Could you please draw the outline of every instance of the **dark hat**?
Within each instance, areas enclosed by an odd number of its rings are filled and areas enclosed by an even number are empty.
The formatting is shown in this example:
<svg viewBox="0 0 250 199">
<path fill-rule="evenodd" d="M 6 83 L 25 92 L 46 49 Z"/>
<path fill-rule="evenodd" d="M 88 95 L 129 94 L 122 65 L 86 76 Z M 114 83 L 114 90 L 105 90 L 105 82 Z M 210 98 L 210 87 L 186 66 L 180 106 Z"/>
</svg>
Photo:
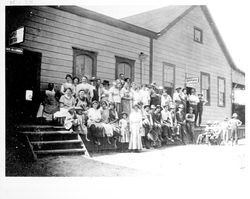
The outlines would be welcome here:
<svg viewBox="0 0 250 199">
<path fill-rule="evenodd" d="M 66 80 L 69 76 L 72 80 L 72 75 L 68 74 L 67 74 L 65 78 Z"/>
<path fill-rule="evenodd" d="M 109 81 L 107 80 L 103 80 L 102 84 L 105 85 L 110 85 Z"/>
<path fill-rule="evenodd" d="M 183 89 L 181 87 L 177 87 L 175 90 Z"/>
<path fill-rule="evenodd" d="M 144 105 L 143 109 L 144 107 L 144 109 L 148 107 L 150 108 L 150 105 Z"/>
</svg>

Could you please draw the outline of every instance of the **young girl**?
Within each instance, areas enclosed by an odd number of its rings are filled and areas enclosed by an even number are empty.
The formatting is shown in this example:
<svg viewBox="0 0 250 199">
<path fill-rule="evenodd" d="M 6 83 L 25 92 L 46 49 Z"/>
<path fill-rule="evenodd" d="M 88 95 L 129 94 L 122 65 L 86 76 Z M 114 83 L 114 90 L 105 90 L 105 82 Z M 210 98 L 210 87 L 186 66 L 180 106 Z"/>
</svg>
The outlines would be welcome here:
<svg viewBox="0 0 250 199">
<path fill-rule="evenodd" d="M 128 114 L 124 112 L 122 113 L 122 117 L 119 122 L 120 132 L 121 130 L 121 136 L 119 140 L 122 144 L 122 151 L 124 150 L 123 145 L 123 143 L 128 143 L 129 141 L 129 129 Z"/>
</svg>

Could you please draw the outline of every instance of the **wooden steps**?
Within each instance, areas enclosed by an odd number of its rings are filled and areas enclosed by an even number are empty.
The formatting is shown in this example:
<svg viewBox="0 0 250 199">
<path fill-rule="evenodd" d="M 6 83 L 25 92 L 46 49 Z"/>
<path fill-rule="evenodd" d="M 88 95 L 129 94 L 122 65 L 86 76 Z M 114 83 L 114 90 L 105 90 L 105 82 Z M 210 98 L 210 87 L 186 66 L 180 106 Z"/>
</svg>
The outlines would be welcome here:
<svg viewBox="0 0 250 199">
<path fill-rule="evenodd" d="M 16 128 L 20 133 L 25 136 L 29 147 L 34 159 L 44 156 L 53 155 L 83 155 L 90 156 L 79 134 L 75 132 L 65 130 L 63 126 L 40 125 L 23 125 Z"/>
</svg>

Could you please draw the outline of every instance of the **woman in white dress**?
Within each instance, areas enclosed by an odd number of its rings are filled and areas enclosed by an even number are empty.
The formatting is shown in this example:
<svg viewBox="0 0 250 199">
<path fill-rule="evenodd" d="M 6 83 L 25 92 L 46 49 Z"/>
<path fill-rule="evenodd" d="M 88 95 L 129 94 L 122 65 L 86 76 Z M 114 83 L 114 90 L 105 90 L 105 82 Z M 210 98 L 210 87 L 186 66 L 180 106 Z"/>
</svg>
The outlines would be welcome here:
<svg viewBox="0 0 250 199">
<path fill-rule="evenodd" d="M 136 104 L 135 104 L 129 118 L 130 125 L 131 137 L 130 135 L 129 146 L 129 150 L 132 150 L 138 152 L 141 150 L 142 150 L 142 143 L 141 139 L 140 130 L 142 127 L 142 115 L 138 105 Z"/>
</svg>

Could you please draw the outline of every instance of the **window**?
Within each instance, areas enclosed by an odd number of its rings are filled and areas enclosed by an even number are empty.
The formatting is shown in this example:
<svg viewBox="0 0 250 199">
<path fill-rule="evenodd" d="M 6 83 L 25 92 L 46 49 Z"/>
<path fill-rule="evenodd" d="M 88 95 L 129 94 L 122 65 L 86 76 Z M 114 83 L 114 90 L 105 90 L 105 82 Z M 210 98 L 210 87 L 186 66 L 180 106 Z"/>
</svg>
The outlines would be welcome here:
<svg viewBox="0 0 250 199">
<path fill-rule="evenodd" d="M 78 77 L 81 78 L 82 76 L 86 76 L 89 78 L 90 78 L 96 75 L 96 67 L 97 53 L 89 51 L 73 48 L 73 75 Z"/>
<path fill-rule="evenodd" d="M 172 95 L 174 91 L 175 75 L 175 65 L 168 63 L 163 63 L 163 87 L 167 88 L 168 94 Z"/>
<path fill-rule="evenodd" d="M 201 72 L 201 93 L 203 94 L 203 98 L 209 102 L 205 105 L 210 105 L 210 75 L 207 73 Z"/>
<path fill-rule="evenodd" d="M 200 29 L 196 27 L 194 27 L 194 41 L 198 42 L 199 43 L 203 43 L 203 31 Z"/>
<path fill-rule="evenodd" d="M 130 59 L 120 57 L 116 56 L 115 55 L 116 61 L 116 70 L 115 79 L 118 79 L 119 78 L 119 74 L 123 73 L 125 77 L 126 78 L 130 78 L 133 82 L 134 80 L 134 65 L 135 61 Z"/>
<path fill-rule="evenodd" d="M 219 77 L 218 78 L 218 106 L 223 107 L 225 107 L 225 78 Z"/>
</svg>

